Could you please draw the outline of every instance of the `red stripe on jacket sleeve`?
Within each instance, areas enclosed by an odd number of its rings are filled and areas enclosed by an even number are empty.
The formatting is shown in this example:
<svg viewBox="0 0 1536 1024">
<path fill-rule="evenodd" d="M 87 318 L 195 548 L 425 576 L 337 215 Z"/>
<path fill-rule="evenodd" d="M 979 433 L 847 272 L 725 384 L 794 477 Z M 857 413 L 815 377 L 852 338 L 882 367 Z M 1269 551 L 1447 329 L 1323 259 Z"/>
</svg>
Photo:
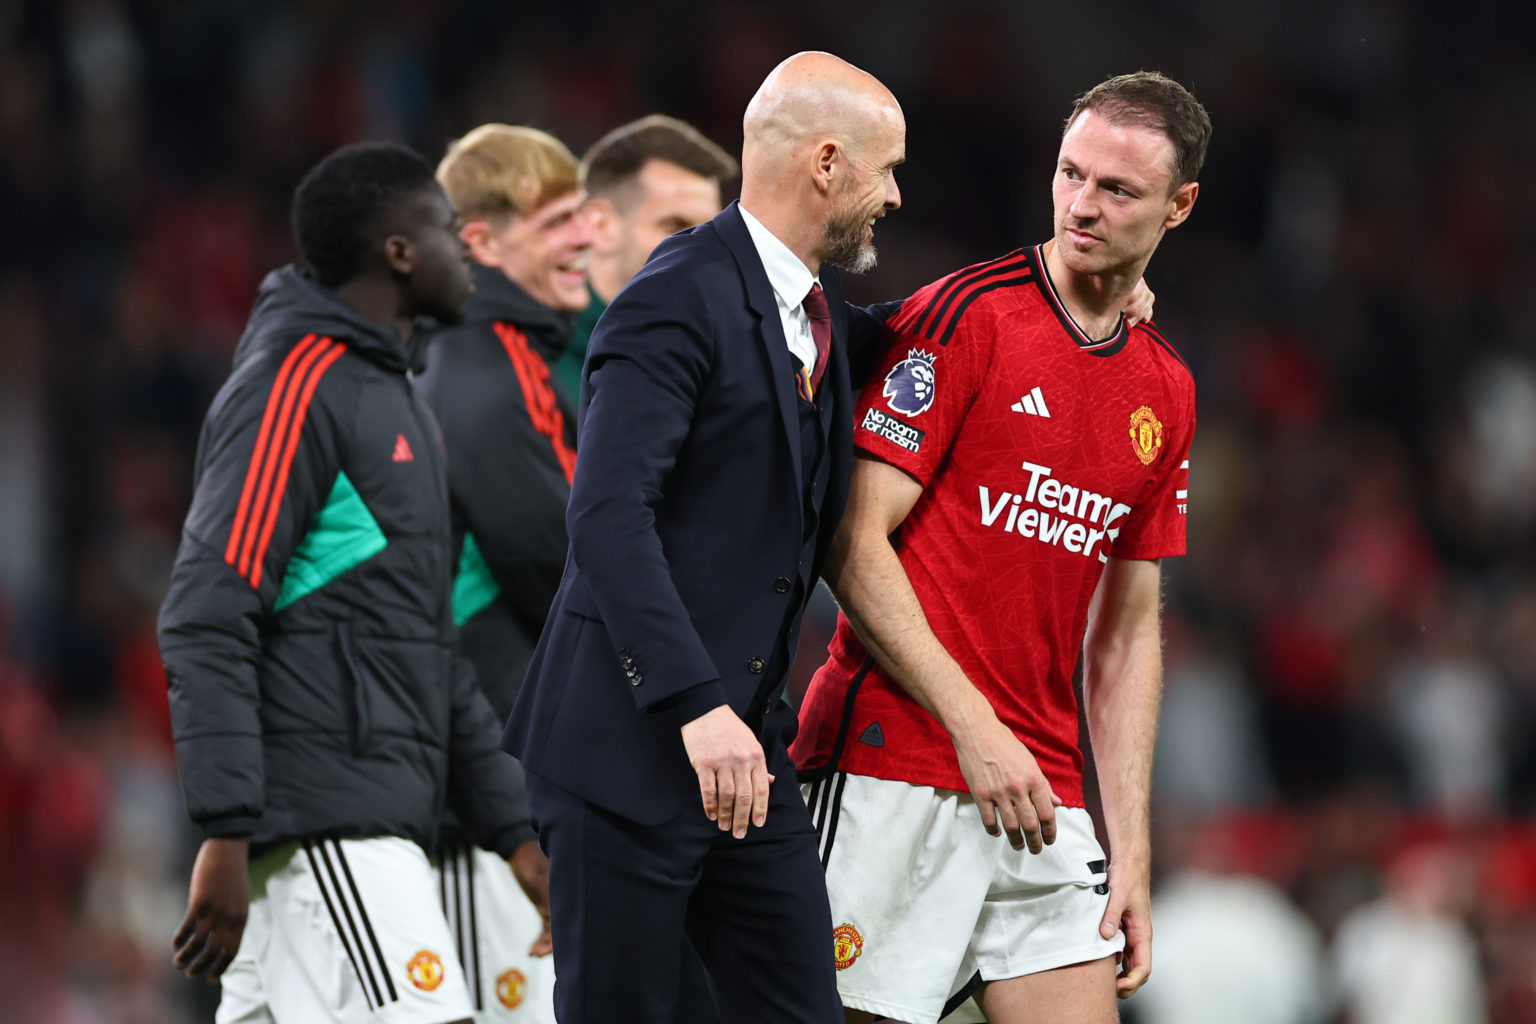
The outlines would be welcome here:
<svg viewBox="0 0 1536 1024">
<path fill-rule="evenodd" d="M 226 549 L 225 560 L 231 567 L 235 565 L 252 498 L 264 459 L 274 420 L 293 369 L 316 340 L 315 334 L 305 336 L 290 352 L 283 362 L 270 391 L 259 431 L 249 463 Z"/>
<path fill-rule="evenodd" d="M 526 335 L 508 323 L 496 323 L 495 331 L 508 355 L 518 378 L 525 401 L 525 408 L 532 426 L 550 442 L 568 484 L 573 481 L 577 454 L 565 443 L 564 420 L 553 389 L 549 382 L 549 368 L 539 356 L 529 348 Z"/>
<path fill-rule="evenodd" d="M 296 406 L 286 444 L 283 450 L 271 501 L 267 508 L 258 544 L 250 571 L 250 580 L 253 588 L 259 587 L 264 560 L 280 509 L 293 459 L 295 454 L 312 397 L 323 375 L 345 353 L 345 345 L 330 342 L 331 347 L 322 356 L 309 376 Z"/>
<path fill-rule="evenodd" d="M 275 429 L 263 460 L 263 468 L 251 513 L 254 517 L 243 537 L 237 569 L 242 576 L 248 575 L 260 524 L 265 517 L 272 483 L 280 453 L 283 449 L 292 416 L 293 408 L 305 378 L 316 360 L 330 344 L 330 338 L 322 338 L 318 344 L 310 348 L 299 363 L 284 392 L 283 400 L 275 422 Z"/>
</svg>

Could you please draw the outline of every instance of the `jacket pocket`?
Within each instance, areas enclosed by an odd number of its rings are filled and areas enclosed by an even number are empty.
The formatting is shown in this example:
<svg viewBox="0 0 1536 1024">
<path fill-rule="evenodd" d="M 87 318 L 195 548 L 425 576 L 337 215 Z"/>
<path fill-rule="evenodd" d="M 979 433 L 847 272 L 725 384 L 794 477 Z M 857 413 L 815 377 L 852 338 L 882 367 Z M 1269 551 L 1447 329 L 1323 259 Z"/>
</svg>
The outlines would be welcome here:
<svg viewBox="0 0 1536 1024">
<path fill-rule="evenodd" d="M 355 689 L 363 750 L 376 751 L 381 745 L 394 746 L 403 741 L 446 749 L 449 743 L 451 692 L 450 666 L 451 652 L 435 639 L 420 640 L 347 633 L 349 670 L 357 681 Z"/>
</svg>

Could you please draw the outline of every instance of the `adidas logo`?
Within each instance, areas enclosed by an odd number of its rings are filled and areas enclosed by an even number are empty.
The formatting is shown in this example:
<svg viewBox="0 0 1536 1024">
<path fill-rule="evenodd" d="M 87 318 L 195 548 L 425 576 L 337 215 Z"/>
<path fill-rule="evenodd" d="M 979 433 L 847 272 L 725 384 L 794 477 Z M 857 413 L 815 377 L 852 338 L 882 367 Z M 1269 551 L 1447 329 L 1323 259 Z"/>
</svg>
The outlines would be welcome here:
<svg viewBox="0 0 1536 1024">
<path fill-rule="evenodd" d="M 878 722 L 872 722 L 860 736 L 859 741 L 865 744 L 876 747 L 882 747 L 886 744 L 882 729 Z"/>
<path fill-rule="evenodd" d="M 414 456 L 412 450 L 403 434 L 398 434 L 393 451 L 392 460 L 397 463 L 414 461 Z"/>
<path fill-rule="evenodd" d="M 1040 387 L 1035 386 L 1030 393 L 1021 397 L 1020 401 L 1015 403 L 1011 407 L 1012 411 L 1049 418 L 1050 414 L 1043 397 Z"/>
</svg>

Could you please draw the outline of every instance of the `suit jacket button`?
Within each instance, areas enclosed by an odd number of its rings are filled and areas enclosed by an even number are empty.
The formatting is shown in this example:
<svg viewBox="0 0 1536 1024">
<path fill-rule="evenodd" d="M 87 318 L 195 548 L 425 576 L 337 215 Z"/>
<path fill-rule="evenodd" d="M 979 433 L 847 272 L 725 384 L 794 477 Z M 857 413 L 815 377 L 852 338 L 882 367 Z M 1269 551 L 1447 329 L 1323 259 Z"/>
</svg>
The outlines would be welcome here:
<svg viewBox="0 0 1536 1024">
<path fill-rule="evenodd" d="M 781 594 L 786 593 L 790 590 L 791 583 L 789 579 L 781 576 L 774 581 L 774 588 L 776 592 Z"/>
<path fill-rule="evenodd" d="M 750 673 L 759 674 L 764 670 L 764 662 L 759 657 L 753 657 L 748 661 L 747 666 Z"/>
</svg>

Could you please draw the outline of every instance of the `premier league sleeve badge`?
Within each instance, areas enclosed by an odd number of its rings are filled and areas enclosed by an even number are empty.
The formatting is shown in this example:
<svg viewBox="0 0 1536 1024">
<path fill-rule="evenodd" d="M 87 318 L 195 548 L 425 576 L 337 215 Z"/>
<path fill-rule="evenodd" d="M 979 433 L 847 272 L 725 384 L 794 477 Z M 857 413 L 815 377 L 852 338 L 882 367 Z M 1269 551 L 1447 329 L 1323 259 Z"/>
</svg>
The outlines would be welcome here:
<svg viewBox="0 0 1536 1024">
<path fill-rule="evenodd" d="M 885 377 L 882 393 L 890 409 L 902 415 L 917 416 L 927 411 L 932 405 L 935 395 L 935 355 L 916 349 L 909 349 L 907 358 L 897 363 Z"/>
</svg>

